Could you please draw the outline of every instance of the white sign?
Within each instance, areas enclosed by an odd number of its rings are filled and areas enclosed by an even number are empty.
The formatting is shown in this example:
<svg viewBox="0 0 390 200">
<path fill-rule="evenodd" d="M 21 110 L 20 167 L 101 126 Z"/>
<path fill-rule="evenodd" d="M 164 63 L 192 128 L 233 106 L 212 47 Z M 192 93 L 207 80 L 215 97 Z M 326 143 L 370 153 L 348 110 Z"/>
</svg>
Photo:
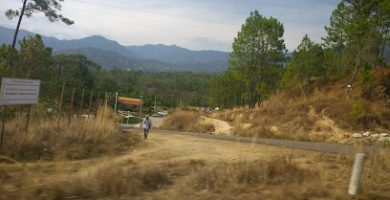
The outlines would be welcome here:
<svg viewBox="0 0 390 200">
<path fill-rule="evenodd" d="M 34 104 L 38 103 L 40 87 L 40 80 L 18 79 L 6 78 L 2 78 L 2 80 L 0 92 L 0 105 L 13 105 L 30 104 Z"/>
</svg>

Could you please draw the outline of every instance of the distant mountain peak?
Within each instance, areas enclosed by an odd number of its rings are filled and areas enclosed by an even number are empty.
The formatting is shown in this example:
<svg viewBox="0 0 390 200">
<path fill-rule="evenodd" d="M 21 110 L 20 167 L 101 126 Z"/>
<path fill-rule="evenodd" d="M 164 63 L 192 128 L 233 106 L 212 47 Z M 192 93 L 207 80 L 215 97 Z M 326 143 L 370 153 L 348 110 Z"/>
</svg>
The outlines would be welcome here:
<svg viewBox="0 0 390 200">
<path fill-rule="evenodd" d="M 130 46 L 125 46 L 121 45 L 116 41 L 108 39 L 100 35 L 93 35 L 79 39 L 62 40 L 52 37 L 41 36 L 46 46 L 53 48 L 53 52 L 57 53 L 63 53 L 80 54 L 85 56 L 106 68 L 116 67 L 126 69 L 130 68 L 137 69 L 143 69 L 151 71 L 182 71 L 205 72 L 222 72 L 227 69 L 229 54 L 225 52 L 215 51 L 196 51 L 187 49 L 176 45 L 156 44 L 157 45 L 150 44 L 138 46 L 134 45 Z M 4 28 L 0 26 L 0 44 L 4 43 L 9 44 L 13 34 L 13 29 Z M 34 33 L 23 30 L 19 32 L 18 41 L 24 37 L 36 35 Z"/>
</svg>

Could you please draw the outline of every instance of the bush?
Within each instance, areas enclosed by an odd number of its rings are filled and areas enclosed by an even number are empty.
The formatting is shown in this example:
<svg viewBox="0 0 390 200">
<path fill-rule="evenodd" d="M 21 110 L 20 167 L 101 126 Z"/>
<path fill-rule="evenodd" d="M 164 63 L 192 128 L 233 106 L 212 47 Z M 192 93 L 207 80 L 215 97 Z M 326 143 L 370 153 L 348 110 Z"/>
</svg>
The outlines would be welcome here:
<svg viewBox="0 0 390 200">
<path fill-rule="evenodd" d="M 214 125 L 206 123 L 201 123 L 201 120 L 202 114 L 199 112 L 178 111 L 171 114 L 164 119 L 163 124 L 161 128 L 170 130 L 185 131 L 195 132 L 206 133 L 211 133 L 215 131 L 215 129 Z"/>
</svg>

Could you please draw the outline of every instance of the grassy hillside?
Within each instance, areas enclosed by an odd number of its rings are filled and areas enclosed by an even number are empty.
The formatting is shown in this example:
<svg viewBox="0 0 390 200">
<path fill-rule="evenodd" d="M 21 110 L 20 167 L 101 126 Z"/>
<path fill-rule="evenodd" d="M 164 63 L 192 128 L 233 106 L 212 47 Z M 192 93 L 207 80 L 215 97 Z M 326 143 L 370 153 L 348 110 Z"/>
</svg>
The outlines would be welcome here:
<svg viewBox="0 0 390 200">
<path fill-rule="evenodd" d="M 308 88 L 307 92 L 299 91 L 282 92 L 275 94 L 256 108 L 237 108 L 216 113 L 213 117 L 228 122 L 232 125 L 231 133 L 236 135 L 252 137 L 260 137 L 289 139 L 346 143 L 352 142 L 351 139 L 353 133 L 357 132 L 362 133 L 371 130 L 371 134 L 378 133 L 390 133 L 390 102 L 389 98 L 390 78 L 390 69 L 386 68 L 375 69 L 372 85 L 363 85 L 358 81 L 353 86 L 353 91 L 351 96 L 347 96 L 347 82 L 352 77 L 346 77 L 338 81 L 318 84 L 314 82 Z M 190 118 L 198 114 L 188 113 L 186 116 L 182 111 L 176 115 L 171 115 L 166 121 L 164 127 L 178 130 L 197 131 L 200 126 L 193 125 L 199 122 L 189 123 L 183 123 L 183 118 Z"/>
<path fill-rule="evenodd" d="M 363 98 L 365 92 L 359 84 L 355 84 L 353 88 L 353 93 L 351 97 L 346 96 L 346 85 L 348 78 L 328 84 L 322 87 L 313 87 L 312 92 L 307 94 L 303 94 L 294 97 L 292 93 L 280 93 L 273 96 L 258 107 L 253 109 L 240 108 L 218 114 L 218 118 L 231 122 L 233 125 L 233 132 L 238 135 L 282 138 L 340 142 L 350 137 L 352 132 L 357 132 L 370 131 L 379 133 L 382 132 L 389 132 L 390 128 L 390 112 L 388 92 L 387 86 L 390 82 L 390 69 L 376 69 L 375 76 L 373 84 L 370 90 L 369 98 Z"/>
</svg>

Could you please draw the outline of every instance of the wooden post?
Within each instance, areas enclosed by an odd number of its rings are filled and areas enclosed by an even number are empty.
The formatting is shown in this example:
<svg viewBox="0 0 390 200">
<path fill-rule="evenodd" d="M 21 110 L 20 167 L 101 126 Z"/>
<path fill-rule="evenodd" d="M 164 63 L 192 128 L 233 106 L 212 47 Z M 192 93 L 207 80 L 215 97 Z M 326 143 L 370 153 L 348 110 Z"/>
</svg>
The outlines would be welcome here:
<svg viewBox="0 0 390 200">
<path fill-rule="evenodd" d="M 106 90 L 105 92 L 105 109 L 107 107 L 108 101 L 108 95 Z"/>
<path fill-rule="evenodd" d="M 355 195 L 357 194 L 360 187 L 360 182 L 361 176 L 363 172 L 364 167 L 364 163 L 366 156 L 364 153 L 357 153 L 355 156 L 355 158 L 352 173 L 349 185 L 348 192 L 349 195 Z"/>
<path fill-rule="evenodd" d="M 5 125 L 6 121 L 5 119 L 6 113 L 5 115 L 6 110 L 6 106 L 3 106 L 1 118 L 2 125 L 1 129 L 0 142 L 0 147 L 4 146 L 3 145 L 3 141 L 5 129 Z"/>
<path fill-rule="evenodd" d="M 82 112 L 83 102 L 85 89 L 83 87 L 82 91 L 80 105 L 80 109 L 79 110 L 81 116 Z"/>
<path fill-rule="evenodd" d="M 91 91 L 90 95 L 88 109 L 87 114 L 89 117 L 89 113 L 91 108 L 93 93 L 93 89 L 91 89 Z"/>
<path fill-rule="evenodd" d="M 28 108 L 27 117 L 25 129 L 26 133 L 28 133 L 29 124 L 30 120 L 31 109 L 31 105 L 28 105 Z"/>
<path fill-rule="evenodd" d="M 100 103 L 100 96 L 101 92 L 99 91 L 98 90 L 98 94 L 96 102 L 96 110 L 95 115 L 96 117 L 99 109 Z"/>
<path fill-rule="evenodd" d="M 75 91 L 75 87 L 73 87 L 71 99 L 70 105 L 70 109 L 68 117 L 68 124 L 72 123 L 71 122 L 71 118 L 73 114 L 73 107 L 74 101 Z"/>
<path fill-rule="evenodd" d="M 63 100 L 64 96 L 65 85 L 65 81 L 63 81 L 62 90 L 60 100 L 59 107 L 58 116 L 57 127 L 61 126 L 60 125 L 61 115 Z"/>
<path fill-rule="evenodd" d="M 90 97 L 89 102 L 87 113 L 86 123 L 88 123 L 89 118 L 90 116 L 90 112 L 92 101 L 93 93 L 93 89 L 91 89 Z"/>
</svg>

